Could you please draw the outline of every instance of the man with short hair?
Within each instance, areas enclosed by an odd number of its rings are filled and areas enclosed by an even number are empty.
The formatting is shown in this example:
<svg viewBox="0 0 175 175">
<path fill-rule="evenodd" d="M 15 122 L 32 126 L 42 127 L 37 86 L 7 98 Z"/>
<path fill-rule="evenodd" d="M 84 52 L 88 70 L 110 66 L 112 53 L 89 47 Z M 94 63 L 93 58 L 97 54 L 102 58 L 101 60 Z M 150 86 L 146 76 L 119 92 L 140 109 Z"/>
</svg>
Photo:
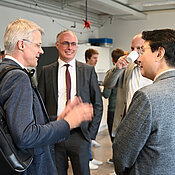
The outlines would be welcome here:
<svg viewBox="0 0 175 175">
<path fill-rule="evenodd" d="M 140 67 L 136 64 L 136 62 L 132 63 L 128 63 L 127 59 L 127 55 L 120 57 L 114 66 L 106 75 L 103 83 L 104 87 L 109 88 L 117 88 L 116 101 L 116 105 L 114 117 L 113 121 L 112 136 L 115 137 L 116 131 L 117 128 L 121 121 L 124 117 L 125 116 L 133 96 L 134 92 L 143 87 L 147 85 L 152 83 L 152 81 L 146 78 L 141 75 Z M 142 34 L 138 34 L 133 37 L 131 44 L 131 51 L 135 51 L 139 54 L 140 49 L 144 42 L 142 38 Z M 115 175 L 115 173 L 111 174 Z"/>
<path fill-rule="evenodd" d="M 141 73 L 143 76 L 152 80 L 154 83 L 137 91 L 134 95 L 127 114 L 121 122 L 117 130 L 113 146 L 115 170 L 118 175 L 128 174 L 129 175 L 166 175 L 164 174 L 172 175 L 174 174 L 175 164 L 175 147 L 174 149 L 175 141 L 175 120 L 174 116 L 175 112 L 175 90 L 175 30 L 169 29 L 159 29 L 161 30 L 145 31 L 142 32 L 142 37 L 145 41 L 140 52 L 141 55 L 138 60 L 140 63 Z"/>
<path fill-rule="evenodd" d="M 131 63 L 129 64 L 126 59 L 127 55 L 124 56 L 120 57 L 114 66 L 110 71 L 108 71 L 106 75 L 103 83 L 104 87 L 109 88 L 117 88 L 116 101 L 116 107 L 114 116 L 112 133 L 114 137 L 115 136 L 117 127 L 122 119 L 125 115 L 127 111 L 133 96 L 134 92 L 143 87 L 147 85 L 152 83 L 152 81 L 142 76 L 140 71 L 140 67 L 135 63 Z M 142 38 L 142 34 L 137 34 L 137 35 L 133 37 L 131 44 L 131 51 L 135 51 L 139 53 L 139 51 L 144 42 Z"/>
<path fill-rule="evenodd" d="M 99 54 L 97 50 L 90 48 L 91 49 L 87 49 L 85 52 L 85 58 L 86 64 L 93 65 L 91 66 L 96 66 L 98 60 L 98 56 Z"/>
<path fill-rule="evenodd" d="M 102 116 L 103 107 L 101 93 L 98 86 L 97 76 L 94 67 L 80 62 L 75 59 L 75 56 L 77 52 L 78 40 L 74 32 L 69 30 L 65 30 L 58 34 L 56 40 L 56 47 L 59 52 L 59 57 L 58 61 L 50 65 L 44 66 L 41 72 L 39 79 L 39 91 L 40 91 L 50 117 L 53 120 L 52 116 L 59 115 L 67 104 L 67 95 L 70 94 L 70 98 L 71 102 L 75 96 L 80 96 L 83 102 L 91 103 L 93 107 L 94 115 L 92 122 L 83 122 L 80 126 L 75 128 L 71 131 L 70 136 L 68 140 L 61 143 L 55 145 L 55 154 L 57 170 L 59 175 L 67 175 L 68 163 L 68 159 L 69 157 L 72 165 L 73 173 L 76 175 L 90 175 L 89 164 L 89 143 L 90 139 L 95 139 L 97 134 L 100 123 Z"/>
<path fill-rule="evenodd" d="M 37 62 L 40 55 L 44 53 L 41 47 L 42 44 L 41 37 L 44 32 L 43 29 L 33 22 L 23 19 L 16 19 L 7 26 L 4 37 L 4 45 L 6 56 L 0 64 L 0 72 L 10 66 L 14 66 L 20 69 L 12 70 L 6 73 L 0 83 L 0 104 L 6 115 L 6 120 L 9 131 L 16 146 L 21 150 L 26 151 L 26 149 L 33 149 L 33 160 L 29 167 L 23 174 L 26 175 L 57 175 L 54 156 L 54 149 L 53 144 L 63 141 L 69 138 L 70 134 L 70 129 L 77 127 L 85 120 L 91 120 L 93 113 L 92 105 L 82 103 L 81 99 L 75 98 L 71 103 L 69 100 L 67 107 L 65 108 L 56 121 L 50 122 L 48 115 L 42 100 L 36 88 L 33 87 L 28 74 L 27 68 L 37 66 Z M 57 118 L 56 114 L 54 118 Z"/>
</svg>

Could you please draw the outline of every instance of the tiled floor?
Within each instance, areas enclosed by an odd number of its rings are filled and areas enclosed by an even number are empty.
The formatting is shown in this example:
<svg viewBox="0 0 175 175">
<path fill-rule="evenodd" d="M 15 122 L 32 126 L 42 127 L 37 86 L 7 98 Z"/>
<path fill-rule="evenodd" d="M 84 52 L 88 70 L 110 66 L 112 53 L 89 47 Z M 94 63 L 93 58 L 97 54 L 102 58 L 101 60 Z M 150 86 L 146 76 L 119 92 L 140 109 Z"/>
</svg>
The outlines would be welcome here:
<svg viewBox="0 0 175 175">
<path fill-rule="evenodd" d="M 103 161 L 103 165 L 99 166 L 99 169 L 95 170 L 91 170 L 91 175 L 108 175 L 114 171 L 113 166 L 113 165 L 106 163 L 106 161 L 107 159 L 112 157 L 112 145 L 109 137 L 108 132 L 106 129 L 105 131 L 101 131 L 97 136 L 96 141 L 101 144 L 101 147 L 92 147 L 93 155 L 94 158 L 98 160 Z M 73 175 L 71 168 L 71 166 L 70 166 L 68 175 Z"/>
</svg>

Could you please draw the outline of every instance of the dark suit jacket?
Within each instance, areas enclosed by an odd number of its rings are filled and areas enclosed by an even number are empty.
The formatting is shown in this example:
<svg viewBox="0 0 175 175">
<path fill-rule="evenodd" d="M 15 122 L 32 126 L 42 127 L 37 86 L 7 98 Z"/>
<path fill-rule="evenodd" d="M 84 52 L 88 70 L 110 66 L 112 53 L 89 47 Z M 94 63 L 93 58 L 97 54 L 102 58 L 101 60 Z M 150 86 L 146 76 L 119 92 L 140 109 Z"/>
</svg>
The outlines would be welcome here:
<svg viewBox="0 0 175 175">
<path fill-rule="evenodd" d="M 89 123 L 90 122 L 83 122 L 80 127 L 82 131 L 85 138 L 89 141 L 89 139 L 95 139 L 99 126 L 102 116 L 103 106 L 101 93 L 98 85 L 97 76 L 94 67 L 80 62 L 76 61 L 76 79 L 77 96 L 81 96 L 83 102 L 93 103 L 94 115 L 94 116 L 93 120 Z M 56 62 L 42 68 L 40 76 L 38 82 L 38 87 L 42 97 L 51 120 L 55 120 L 57 116 L 58 96 L 58 62 Z"/>
<path fill-rule="evenodd" d="M 7 124 L 16 145 L 21 149 L 34 148 L 34 159 L 31 165 L 24 174 L 27 175 L 56 175 L 57 173 L 54 161 L 54 151 L 53 146 L 48 146 L 59 142 L 68 138 L 70 133 L 70 128 L 68 123 L 64 120 L 57 121 L 53 122 L 49 122 L 48 116 L 42 101 L 37 91 L 32 88 L 30 80 L 28 75 L 22 70 L 16 69 L 8 72 L 4 77 L 0 84 L 0 102 L 4 109 L 6 113 L 7 120 Z M 4 58 L 2 63 L 0 65 L 0 71 L 5 67 L 9 65 L 20 66 L 12 60 Z"/>
</svg>

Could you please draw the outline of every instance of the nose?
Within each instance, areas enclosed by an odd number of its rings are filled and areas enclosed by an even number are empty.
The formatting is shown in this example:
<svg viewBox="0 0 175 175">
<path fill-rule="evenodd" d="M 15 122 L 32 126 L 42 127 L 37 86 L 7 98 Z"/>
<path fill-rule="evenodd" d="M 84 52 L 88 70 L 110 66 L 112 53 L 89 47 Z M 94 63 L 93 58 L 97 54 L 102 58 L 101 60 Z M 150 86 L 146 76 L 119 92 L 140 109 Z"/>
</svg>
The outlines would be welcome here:
<svg viewBox="0 0 175 175">
<path fill-rule="evenodd" d="M 141 63 L 141 59 L 142 55 L 140 55 L 137 60 L 140 64 Z"/>
<path fill-rule="evenodd" d="M 68 43 L 68 49 L 71 49 L 72 47 L 71 43 Z"/>
<path fill-rule="evenodd" d="M 44 52 L 41 46 L 40 50 L 40 54 L 44 54 Z"/>
<path fill-rule="evenodd" d="M 136 48 L 135 47 L 133 51 L 137 51 L 135 52 L 139 53 L 139 50 Z"/>
</svg>

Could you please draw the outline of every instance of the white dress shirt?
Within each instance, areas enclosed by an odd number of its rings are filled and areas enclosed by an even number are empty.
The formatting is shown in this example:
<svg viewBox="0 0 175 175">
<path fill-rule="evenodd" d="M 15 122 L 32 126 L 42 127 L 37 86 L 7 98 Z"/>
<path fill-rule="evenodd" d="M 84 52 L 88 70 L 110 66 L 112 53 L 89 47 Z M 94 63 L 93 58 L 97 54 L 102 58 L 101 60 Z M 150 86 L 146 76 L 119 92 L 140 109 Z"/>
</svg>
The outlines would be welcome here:
<svg viewBox="0 0 175 175">
<path fill-rule="evenodd" d="M 128 109 L 128 108 L 132 100 L 132 98 L 135 92 L 141 88 L 147 85 L 148 85 L 152 84 L 152 80 L 149 79 L 144 77 L 141 75 L 141 71 L 139 67 L 137 65 L 133 70 L 130 81 L 129 82 L 128 98 L 127 99 L 127 111 Z"/>
<path fill-rule="evenodd" d="M 65 107 L 66 103 L 66 98 L 67 100 L 66 93 L 66 78 L 65 74 L 66 70 L 66 66 L 63 65 L 67 64 L 71 64 L 70 65 L 68 68 L 71 78 L 71 101 L 72 101 L 76 94 L 76 63 L 75 58 L 68 63 L 65 62 L 60 59 L 58 59 L 59 64 L 58 71 L 58 103 L 57 116 L 59 116 Z"/>
</svg>

